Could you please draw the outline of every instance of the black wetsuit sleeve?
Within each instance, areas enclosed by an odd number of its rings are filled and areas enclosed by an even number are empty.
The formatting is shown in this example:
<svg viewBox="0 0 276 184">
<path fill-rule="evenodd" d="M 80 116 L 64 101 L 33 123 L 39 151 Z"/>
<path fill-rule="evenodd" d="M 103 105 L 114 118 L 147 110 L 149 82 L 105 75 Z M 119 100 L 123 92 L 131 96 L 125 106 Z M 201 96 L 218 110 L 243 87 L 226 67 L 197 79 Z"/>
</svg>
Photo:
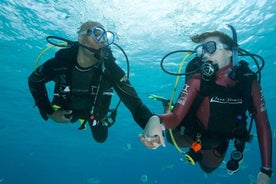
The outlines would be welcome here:
<svg viewBox="0 0 276 184">
<path fill-rule="evenodd" d="M 145 127 L 149 119 L 153 114 L 152 113 L 139 97 L 136 91 L 127 78 L 125 73 L 114 61 L 114 60 L 110 61 L 110 60 L 104 63 L 105 68 L 104 73 L 104 75 L 112 86 L 118 95 L 119 97 L 125 105 L 130 111 L 133 117 L 133 118 L 140 127 L 143 128 Z"/>
<path fill-rule="evenodd" d="M 30 91 L 35 101 L 35 105 L 37 105 L 39 109 L 39 111 L 43 119 L 46 120 L 48 119 L 47 114 L 51 114 L 55 111 L 52 108 L 48 95 L 46 87 L 46 83 L 52 80 L 53 80 L 53 76 L 54 76 L 52 68 L 54 68 L 54 60 L 56 59 L 50 59 L 42 65 L 35 69 L 31 74 L 28 79 L 28 83 Z"/>
</svg>

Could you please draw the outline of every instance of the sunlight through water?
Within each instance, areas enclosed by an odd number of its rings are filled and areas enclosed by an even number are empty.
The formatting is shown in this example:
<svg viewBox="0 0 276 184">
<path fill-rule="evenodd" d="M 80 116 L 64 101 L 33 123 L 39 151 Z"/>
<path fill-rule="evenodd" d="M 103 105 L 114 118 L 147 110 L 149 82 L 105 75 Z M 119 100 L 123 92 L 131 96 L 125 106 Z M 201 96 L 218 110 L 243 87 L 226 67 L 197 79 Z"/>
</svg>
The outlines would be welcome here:
<svg viewBox="0 0 276 184">
<path fill-rule="evenodd" d="M 96 143 L 91 137 L 90 130 L 79 131 L 77 124 L 61 125 L 50 121 L 44 122 L 39 114 L 29 91 L 27 81 L 29 75 L 34 69 L 37 56 L 50 45 L 45 38 L 50 35 L 57 36 L 73 41 L 77 41 L 77 31 L 81 24 L 89 20 L 101 22 L 107 30 L 113 31 L 116 36 L 115 42 L 123 48 L 129 58 L 130 66 L 130 79 L 142 99 L 154 113 L 162 113 L 161 103 L 149 98 L 150 93 L 166 97 L 170 97 L 176 77 L 168 75 L 161 70 L 160 61 L 167 53 L 183 49 L 192 50 L 196 47 L 189 38 L 196 34 L 212 30 L 219 30 L 223 31 L 232 37 L 232 33 L 226 24 L 232 24 L 237 30 L 239 47 L 262 56 L 265 60 L 265 66 L 262 72 L 262 85 L 273 133 L 273 144 L 275 148 L 276 128 L 276 114 L 275 110 L 276 102 L 276 80 L 273 80 L 276 70 L 276 46 L 275 42 L 276 34 L 276 0 L 230 0 L 226 1 L 216 0 L 84 0 L 77 1 L 59 0 L 1 0 L 0 5 L 0 45 L 1 51 L 0 60 L 1 64 L 0 73 L 1 86 L 0 121 L 0 184 L 7 184 L 27 183 L 32 184 L 64 183 L 69 184 L 98 184 L 131 183 L 135 184 L 148 183 L 164 184 L 171 183 L 179 184 L 216 183 L 256 183 L 256 177 L 260 167 L 260 156 L 257 139 L 253 139 L 252 143 L 247 145 L 244 161 L 239 172 L 230 176 L 227 173 L 225 164 L 229 155 L 216 172 L 208 175 L 201 172 L 198 165 L 192 166 L 188 163 L 183 161 L 184 157 L 169 143 L 167 147 L 152 151 L 144 148 L 139 141 L 137 135 L 143 131 L 136 125 L 131 115 L 124 105 L 120 106 L 116 123 L 110 130 L 107 142 L 103 144 Z M 184 56 L 180 53 L 172 56 L 166 66 L 177 69 Z M 113 52 L 119 65 L 126 69 L 125 57 L 119 49 L 112 46 Z M 53 48 L 46 52 L 41 59 L 41 63 L 53 56 L 58 48 Z M 254 126 L 252 134 L 256 134 Z M 183 79 L 179 85 L 183 86 Z M 276 181 L 274 176 L 272 183 Z M 250 66 L 255 69 L 256 65 Z"/>
</svg>

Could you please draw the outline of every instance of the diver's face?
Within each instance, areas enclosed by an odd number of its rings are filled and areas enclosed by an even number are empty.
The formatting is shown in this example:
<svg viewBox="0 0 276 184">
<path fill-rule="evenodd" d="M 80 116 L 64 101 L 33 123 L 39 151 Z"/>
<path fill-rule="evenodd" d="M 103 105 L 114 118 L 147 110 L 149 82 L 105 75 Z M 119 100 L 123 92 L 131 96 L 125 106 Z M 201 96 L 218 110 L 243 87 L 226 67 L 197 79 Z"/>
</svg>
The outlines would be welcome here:
<svg viewBox="0 0 276 184">
<path fill-rule="evenodd" d="M 98 26 L 91 27 L 86 30 L 79 32 L 79 42 L 84 45 L 91 48 L 96 49 L 111 45 L 115 40 L 115 35 L 112 31 L 108 31 L 103 28 L 103 27 L 98 25 Z"/>
<path fill-rule="evenodd" d="M 221 68 L 229 64 L 230 64 L 231 61 L 232 51 L 225 48 L 221 42 L 220 42 L 218 37 L 208 37 L 201 43 L 204 44 L 211 41 L 216 43 L 215 51 L 213 53 L 207 52 L 203 52 L 202 59 L 204 62 L 207 61 L 212 61 L 213 64 L 217 64 L 219 68 Z"/>
<path fill-rule="evenodd" d="M 87 47 L 92 48 L 97 50 L 104 47 L 105 45 L 105 40 L 103 39 L 96 40 L 95 38 L 91 36 L 91 32 L 90 34 L 80 34 L 79 37 L 79 43 L 86 46 Z"/>
</svg>

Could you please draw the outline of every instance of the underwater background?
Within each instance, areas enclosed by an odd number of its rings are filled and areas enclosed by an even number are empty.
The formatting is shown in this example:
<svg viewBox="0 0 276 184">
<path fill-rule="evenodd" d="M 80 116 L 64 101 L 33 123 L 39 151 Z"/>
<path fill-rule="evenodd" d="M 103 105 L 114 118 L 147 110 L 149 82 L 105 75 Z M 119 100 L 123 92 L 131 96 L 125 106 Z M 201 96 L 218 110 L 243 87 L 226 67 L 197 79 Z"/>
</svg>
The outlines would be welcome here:
<svg viewBox="0 0 276 184">
<path fill-rule="evenodd" d="M 27 82 L 28 75 L 34 70 L 36 61 L 42 63 L 54 55 L 58 48 L 53 48 L 42 54 L 41 60 L 37 60 L 37 56 L 50 46 L 45 39 L 49 35 L 59 36 L 73 41 L 77 40 L 77 28 L 85 21 L 92 20 L 101 22 L 107 29 L 115 32 L 117 37 L 116 41 L 124 50 L 128 56 L 130 67 L 130 80 L 146 105 L 155 113 L 162 113 L 163 109 L 160 103 L 149 98 L 150 93 L 170 98 L 175 84 L 175 76 L 168 75 L 161 70 L 160 62 L 164 55 L 174 50 L 192 50 L 195 46 L 190 40 L 190 36 L 202 32 L 217 29 L 233 36 L 225 24 L 231 24 L 236 28 L 240 47 L 265 58 L 265 66 L 262 72 L 262 86 L 267 105 L 273 136 L 273 145 L 275 149 L 276 119 L 276 75 L 275 43 L 276 33 L 276 0 L 231 0 L 227 1 L 217 0 L 131 0 L 82 0 L 78 1 L 56 0 L 1 0 L 0 5 L 0 50 L 0 88 L 0 184 L 129 184 L 139 184 L 143 183 L 154 184 L 199 184 L 203 183 L 218 184 L 247 183 L 252 184 L 256 183 L 256 176 L 260 167 L 260 155 L 256 137 L 246 146 L 245 157 L 238 172 L 232 176 L 228 175 L 225 165 L 229 158 L 229 154 L 234 148 L 230 147 L 224 163 L 214 172 L 208 175 L 204 174 L 197 165 L 193 166 L 185 161 L 183 155 L 179 154 L 173 146 L 167 143 L 167 147 L 152 151 L 146 148 L 139 142 L 138 135 L 142 130 L 134 121 L 130 113 L 123 104 L 120 105 L 116 122 L 109 130 L 108 140 L 103 144 L 97 143 L 92 139 L 90 129 L 78 131 L 79 123 L 62 124 L 56 123 L 50 120 L 45 122 L 40 116 L 28 89 Z M 173 55 L 167 64 L 168 68 L 176 73 L 185 53 Z M 126 59 L 118 47 L 111 47 L 119 65 L 126 69 Z M 176 97 L 183 84 L 182 76 L 176 91 Z M 256 65 L 252 61 L 249 66 L 256 71 Z M 116 94 L 112 102 L 113 106 L 118 102 Z M 275 175 L 270 183 L 276 183 Z M 254 126 L 251 133 L 256 134 Z M 275 171 L 275 157 L 273 161 Z M 53 87 L 50 83 L 49 88 Z"/>
</svg>

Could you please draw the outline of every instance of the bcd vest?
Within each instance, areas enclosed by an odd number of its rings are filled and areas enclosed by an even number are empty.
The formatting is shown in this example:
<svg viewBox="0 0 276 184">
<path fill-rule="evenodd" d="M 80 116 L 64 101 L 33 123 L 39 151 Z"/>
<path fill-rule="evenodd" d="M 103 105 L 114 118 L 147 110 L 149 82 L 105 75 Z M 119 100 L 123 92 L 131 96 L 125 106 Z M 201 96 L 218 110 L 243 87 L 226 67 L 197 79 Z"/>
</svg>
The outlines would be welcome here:
<svg viewBox="0 0 276 184">
<path fill-rule="evenodd" d="M 60 75 L 56 81 L 55 91 L 55 95 L 52 103 L 59 106 L 64 109 L 69 109 L 73 110 L 73 116 L 83 119 L 87 119 L 91 114 L 92 108 L 96 106 L 96 102 L 101 102 L 100 98 L 102 97 L 103 90 L 101 85 L 103 76 L 101 71 L 99 65 L 96 65 L 91 68 L 87 69 L 82 69 L 75 65 L 68 74 L 64 74 Z M 107 110 L 109 107 L 107 105 Z"/>
<path fill-rule="evenodd" d="M 241 61 L 238 69 L 237 70 L 238 75 L 236 80 L 238 80 L 237 84 L 233 87 L 225 87 L 216 85 L 214 81 L 206 81 L 201 79 L 200 89 L 198 94 L 191 108 L 186 116 L 182 122 L 180 126 L 184 126 L 187 128 L 185 130 L 187 134 L 193 137 L 198 133 L 202 134 L 203 137 L 212 138 L 220 138 L 225 139 L 241 138 L 248 135 L 247 126 L 247 111 L 253 113 L 254 109 L 252 108 L 251 93 L 252 81 L 256 80 L 256 76 L 248 67 L 246 61 Z M 209 102 L 210 113 L 209 118 L 208 125 L 207 129 L 204 128 L 201 122 L 197 119 L 196 114 L 198 108 L 202 102 L 206 98 L 208 98 Z"/>
</svg>

